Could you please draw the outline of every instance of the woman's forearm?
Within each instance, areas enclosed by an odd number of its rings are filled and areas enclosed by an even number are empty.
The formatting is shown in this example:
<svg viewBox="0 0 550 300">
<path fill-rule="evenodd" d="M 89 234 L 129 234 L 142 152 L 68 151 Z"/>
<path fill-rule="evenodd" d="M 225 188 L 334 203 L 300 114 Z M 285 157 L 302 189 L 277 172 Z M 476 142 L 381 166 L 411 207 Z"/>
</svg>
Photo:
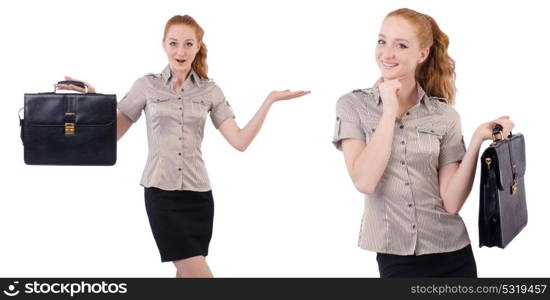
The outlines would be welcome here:
<svg viewBox="0 0 550 300">
<path fill-rule="evenodd" d="M 477 162 L 479 153 L 483 140 L 475 135 L 474 135 L 464 156 L 456 171 L 451 177 L 445 189 L 441 194 L 444 204 L 446 210 L 457 213 L 460 209 L 469 195 L 471 191 L 475 175 Z"/>
<path fill-rule="evenodd" d="M 303 96 L 310 93 L 310 91 L 301 90 L 297 91 L 283 90 L 285 91 L 272 91 L 260 107 L 256 113 L 243 129 L 239 128 L 234 119 L 230 118 L 224 121 L 219 128 L 220 131 L 229 143 L 235 148 L 241 151 L 245 151 L 260 130 L 263 123 L 272 104 L 277 101 L 283 100 L 287 100 Z"/>
<path fill-rule="evenodd" d="M 366 147 L 361 152 L 355 160 L 353 164 L 353 173 L 352 177 L 357 188 L 366 194 L 370 194 L 374 192 L 379 181 L 387 166 L 391 153 L 391 149 L 393 138 L 396 114 L 384 113 L 375 131 Z"/>
<path fill-rule="evenodd" d="M 245 151 L 251 143 L 258 133 L 262 126 L 266 118 L 268 112 L 273 102 L 269 97 L 263 103 L 255 114 L 247 124 L 241 129 L 236 126 L 235 133 L 231 135 L 230 143 L 236 148 L 240 151 Z"/>
<path fill-rule="evenodd" d="M 129 128 L 133 123 L 128 117 L 121 112 L 117 112 L 117 141 L 126 133 Z"/>
</svg>

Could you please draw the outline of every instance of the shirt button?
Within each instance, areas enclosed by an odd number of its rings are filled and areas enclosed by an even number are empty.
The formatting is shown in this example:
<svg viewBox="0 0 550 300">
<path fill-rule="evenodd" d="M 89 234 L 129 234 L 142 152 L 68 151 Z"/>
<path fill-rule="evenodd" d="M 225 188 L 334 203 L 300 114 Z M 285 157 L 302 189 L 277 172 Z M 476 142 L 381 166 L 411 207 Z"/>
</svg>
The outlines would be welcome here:
<svg viewBox="0 0 550 300">
<path fill-rule="evenodd" d="M 410 112 L 407 112 L 406 115 L 410 115 Z"/>
<path fill-rule="evenodd" d="M 178 171 L 181 171 L 181 168 L 178 168 Z"/>
<path fill-rule="evenodd" d="M 404 128 L 404 125 L 400 125 L 399 128 L 402 129 Z"/>
<path fill-rule="evenodd" d="M 402 143 L 404 146 L 405 142 L 406 141 L 401 141 L 401 145 Z"/>
<path fill-rule="evenodd" d="M 178 100 L 181 100 L 181 97 L 178 97 Z"/>
<path fill-rule="evenodd" d="M 377 130 L 374 128 L 373 127 L 372 132 L 375 132 Z"/>
<path fill-rule="evenodd" d="M 406 182 L 405 185 L 408 186 L 411 184 L 408 182 Z"/>
<path fill-rule="evenodd" d="M 179 156 L 183 155 L 181 154 L 183 153 L 178 153 Z"/>
<path fill-rule="evenodd" d="M 182 110 L 182 107 L 180 107 L 179 110 Z"/>
<path fill-rule="evenodd" d="M 404 165 L 405 165 L 405 161 L 401 160 L 401 164 Z"/>
<path fill-rule="evenodd" d="M 416 225 L 412 225 L 412 228 L 415 229 L 416 227 Z"/>
<path fill-rule="evenodd" d="M 181 136 L 180 138 L 179 136 L 178 140 L 182 140 Z"/>
<path fill-rule="evenodd" d="M 411 205 L 409 202 L 408 207 L 412 207 L 412 203 Z"/>
<path fill-rule="evenodd" d="M 179 125 L 182 125 L 182 122 L 179 122 Z"/>
</svg>

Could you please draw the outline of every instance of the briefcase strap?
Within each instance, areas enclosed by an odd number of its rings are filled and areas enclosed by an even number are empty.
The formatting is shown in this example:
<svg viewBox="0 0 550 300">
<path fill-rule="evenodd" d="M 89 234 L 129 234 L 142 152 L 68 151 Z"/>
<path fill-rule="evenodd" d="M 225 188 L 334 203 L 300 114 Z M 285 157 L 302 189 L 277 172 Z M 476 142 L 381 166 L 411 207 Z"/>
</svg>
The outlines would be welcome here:
<svg viewBox="0 0 550 300">
<path fill-rule="evenodd" d="M 21 118 L 20 112 L 21 114 L 21 110 L 22 112 L 24 108 L 22 108 L 18 111 L 18 115 L 20 127 L 20 137 L 24 145 L 23 130 L 24 124 L 24 120 L 25 119 Z"/>
<path fill-rule="evenodd" d="M 497 186 L 496 171 L 495 166 L 491 166 L 490 162 L 486 164 L 487 172 L 487 179 L 486 184 L 482 186 L 482 191 L 484 195 L 484 199 L 483 203 L 484 207 L 484 223 L 489 224 L 493 218 L 497 215 L 497 203 L 498 201 L 497 196 L 498 190 Z"/>
<path fill-rule="evenodd" d="M 512 143 L 508 143 L 507 147 L 509 152 L 510 162 L 512 169 L 512 173 L 513 179 L 512 186 L 510 186 L 510 192 L 513 196 L 515 194 L 518 188 L 518 182 L 519 184 L 518 177 L 516 167 L 516 163 L 515 165 L 516 160 L 515 153 L 513 153 L 512 148 Z"/>
<path fill-rule="evenodd" d="M 510 192 L 513 196 L 516 192 L 518 187 L 518 181 L 516 169 L 516 165 L 514 164 L 515 160 L 514 152 L 513 154 L 512 149 L 511 143 L 507 143 L 508 153 L 509 151 L 510 162 L 512 169 L 513 179 L 513 183 L 511 187 L 510 188 Z M 493 129 L 493 144 L 496 144 L 498 141 L 503 140 L 503 136 L 502 132 L 503 128 L 500 124 L 496 124 L 494 128 Z M 508 136 L 508 138 L 512 138 L 512 132 L 510 132 Z M 496 138 L 499 133 L 500 135 L 500 139 Z"/>
</svg>

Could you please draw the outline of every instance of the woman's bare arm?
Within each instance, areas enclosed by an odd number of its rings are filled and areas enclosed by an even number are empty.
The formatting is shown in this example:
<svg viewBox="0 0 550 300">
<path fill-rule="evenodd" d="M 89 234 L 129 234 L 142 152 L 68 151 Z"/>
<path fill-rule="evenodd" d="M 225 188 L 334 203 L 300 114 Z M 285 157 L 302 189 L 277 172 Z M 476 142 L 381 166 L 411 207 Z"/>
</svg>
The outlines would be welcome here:
<svg viewBox="0 0 550 300">
<path fill-rule="evenodd" d="M 372 136 L 368 145 L 362 141 L 354 139 L 346 139 L 342 141 L 342 147 L 348 172 L 357 190 L 364 194 L 373 194 L 377 185 L 387 166 L 391 153 L 391 147 L 393 138 L 396 115 L 391 113 L 384 113 L 375 132 Z"/>
<path fill-rule="evenodd" d="M 117 113 L 117 142 L 124 135 L 133 123 L 125 114 L 119 111 Z"/>
<path fill-rule="evenodd" d="M 255 114 L 243 129 L 241 129 L 233 118 L 229 118 L 222 122 L 219 129 L 224 138 L 236 149 L 240 151 L 245 151 L 258 133 L 261 128 L 263 123 L 272 104 L 277 101 L 290 99 L 300 97 L 309 93 L 309 91 L 297 91 L 293 92 L 288 90 L 283 91 L 275 91 L 271 92 Z"/>
</svg>

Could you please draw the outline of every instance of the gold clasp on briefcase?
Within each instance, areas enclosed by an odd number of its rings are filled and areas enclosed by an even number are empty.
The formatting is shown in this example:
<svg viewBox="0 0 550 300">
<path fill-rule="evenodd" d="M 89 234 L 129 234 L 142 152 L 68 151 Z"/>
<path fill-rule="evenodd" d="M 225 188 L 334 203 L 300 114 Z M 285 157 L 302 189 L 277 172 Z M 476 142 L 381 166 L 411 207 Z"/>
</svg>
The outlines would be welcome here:
<svg viewBox="0 0 550 300">
<path fill-rule="evenodd" d="M 484 159 L 486 160 L 485 161 L 488 168 L 490 169 L 490 166 L 492 162 L 492 159 L 488 157 Z"/>
<path fill-rule="evenodd" d="M 65 122 L 65 135 L 67 136 L 76 134 L 75 133 L 75 123 L 73 122 Z M 74 113 L 65 113 L 65 116 L 73 116 L 76 114 Z"/>
<path fill-rule="evenodd" d="M 65 123 L 65 135 L 74 135 L 75 129 L 75 124 L 73 123 Z"/>
<path fill-rule="evenodd" d="M 518 187 L 517 188 L 518 182 L 518 181 L 517 177 L 514 177 L 513 184 L 511 186 L 511 193 L 513 196 L 516 192 Z"/>
</svg>

